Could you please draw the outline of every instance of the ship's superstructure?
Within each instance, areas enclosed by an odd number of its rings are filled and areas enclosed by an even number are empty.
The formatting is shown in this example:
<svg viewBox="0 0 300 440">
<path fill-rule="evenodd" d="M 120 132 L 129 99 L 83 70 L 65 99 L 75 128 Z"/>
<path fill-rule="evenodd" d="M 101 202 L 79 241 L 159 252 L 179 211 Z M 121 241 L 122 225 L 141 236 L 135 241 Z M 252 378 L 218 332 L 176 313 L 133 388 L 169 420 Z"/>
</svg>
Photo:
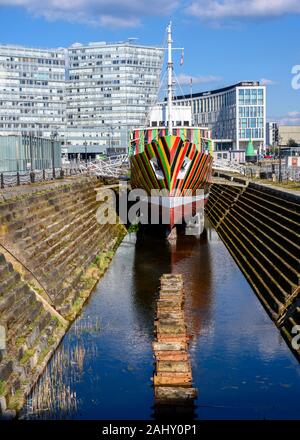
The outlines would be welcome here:
<svg viewBox="0 0 300 440">
<path fill-rule="evenodd" d="M 192 116 L 190 106 L 173 106 L 173 71 L 171 22 L 168 27 L 168 94 L 166 103 L 154 106 L 150 113 L 147 127 L 132 130 L 129 150 L 131 165 L 131 184 L 133 188 L 145 189 L 149 196 L 153 195 L 153 190 L 164 190 L 164 195 L 159 197 L 150 197 L 149 204 L 159 204 L 163 211 L 167 211 L 168 224 L 170 228 L 183 220 L 183 207 L 187 204 L 191 206 L 200 198 L 204 201 L 208 196 L 208 191 L 211 172 L 212 158 L 210 151 L 210 133 L 208 129 L 192 126 Z"/>
</svg>

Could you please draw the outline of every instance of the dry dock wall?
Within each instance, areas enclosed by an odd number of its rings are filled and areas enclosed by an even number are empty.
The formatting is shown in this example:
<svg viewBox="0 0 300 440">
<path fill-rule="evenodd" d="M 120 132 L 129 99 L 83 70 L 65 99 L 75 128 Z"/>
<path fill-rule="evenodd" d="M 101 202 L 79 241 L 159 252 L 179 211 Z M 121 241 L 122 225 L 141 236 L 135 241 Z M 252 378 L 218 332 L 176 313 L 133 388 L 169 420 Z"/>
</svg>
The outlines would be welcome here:
<svg viewBox="0 0 300 440">
<path fill-rule="evenodd" d="M 293 330 L 294 326 L 300 325 L 300 290 L 299 283 L 300 261 L 300 197 L 278 190 L 271 189 L 251 182 L 248 186 L 233 186 L 231 181 L 231 185 L 221 184 L 212 184 L 210 196 L 206 209 L 208 217 L 267 311 L 276 324 L 281 330 L 288 343 L 292 346 Z M 296 356 L 300 357 L 300 350 L 292 347 Z"/>
<path fill-rule="evenodd" d="M 100 187 L 101 183 L 95 178 L 81 177 L 44 189 L 41 185 L 33 192 L 20 194 L 17 198 L 0 203 L 0 324 L 5 331 L 7 349 L 0 351 L 0 411 L 8 416 L 13 414 L 12 410 L 20 408 L 26 396 L 41 373 L 65 332 L 69 324 L 80 310 L 84 302 L 108 265 L 114 251 L 126 232 L 122 225 L 99 225 L 96 218 L 96 213 L 100 204 L 96 199 L 95 189 Z"/>
</svg>

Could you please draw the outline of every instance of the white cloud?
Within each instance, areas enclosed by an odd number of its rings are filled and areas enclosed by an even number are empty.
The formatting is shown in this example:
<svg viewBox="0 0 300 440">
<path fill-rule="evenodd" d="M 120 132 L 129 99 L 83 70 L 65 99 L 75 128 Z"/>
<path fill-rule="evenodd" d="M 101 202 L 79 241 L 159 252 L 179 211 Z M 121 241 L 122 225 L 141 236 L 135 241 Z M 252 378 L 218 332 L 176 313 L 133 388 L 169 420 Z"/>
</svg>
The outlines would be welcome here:
<svg viewBox="0 0 300 440">
<path fill-rule="evenodd" d="M 192 79 L 192 84 L 201 84 L 214 82 L 219 81 L 223 78 L 220 77 L 211 75 L 205 76 L 194 76 L 183 74 L 181 74 L 175 77 L 177 78 L 179 84 L 183 86 L 188 85 L 190 85 L 191 81 L 191 77 Z"/>
<path fill-rule="evenodd" d="M 285 115 L 281 117 L 273 118 L 272 121 L 274 121 L 281 125 L 300 125 L 300 111 L 290 111 Z"/>
<path fill-rule="evenodd" d="M 154 0 L 150 2 L 146 0 L 0 0 L 0 6 L 15 7 L 22 7 L 32 14 L 43 17 L 49 20 L 61 20 L 84 23 L 95 25 L 119 27 L 133 27 L 139 25 L 142 18 L 152 16 L 170 16 L 173 11 L 177 9 L 202 20 L 207 20 L 216 24 L 225 21 L 232 21 L 249 18 L 262 18 L 277 17 L 289 14 L 300 14 L 300 0 L 294 0 Z"/>
<path fill-rule="evenodd" d="M 276 85 L 277 83 L 276 81 L 269 79 L 263 78 L 260 80 L 260 84 L 263 85 L 268 86 L 272 85 Z"/>
<path fill-rule="evenodd" d="M 63 20 L 73 22 L 79 22 L 94 25 L 117 27 L 134 27 L 139 25 L 141 18 L 148 16 L 167 16 L 179 5 L 179 0 L 152 0 L 150 4 L 148 0 L 0 0 L 0 6 L 22 7 L 34 15 L 41 16 L 49 20 Z"/>
<path fill-rule="evenodd" d="M 278 17 L 289 14 L 300 14 L 300 0 L 192 0 L 190 4 L 186 7 L 186 12 L 190 15 L 194 16 L 202 20 L 207 20 L 217 22 L 227 20 L 247 19 L 252 18 L 265 18 Z"/>
<path fill-rule="evenodd" d="M 292 111 L 288 113 L 288 116 L 291 117 L 300 117 L 300 112 L 298 111 Z"/>
</svg>

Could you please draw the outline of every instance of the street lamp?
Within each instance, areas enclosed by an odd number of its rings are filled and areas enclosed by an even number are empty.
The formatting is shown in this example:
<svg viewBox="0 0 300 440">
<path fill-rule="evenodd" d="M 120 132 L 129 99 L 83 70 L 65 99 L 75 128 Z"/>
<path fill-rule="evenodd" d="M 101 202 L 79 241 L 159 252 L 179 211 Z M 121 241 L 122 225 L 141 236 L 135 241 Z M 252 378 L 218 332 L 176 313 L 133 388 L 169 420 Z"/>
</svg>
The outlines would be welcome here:
<svg viewBox="0 0 300 440">
<path fill-rule="evenodd" d="M 85 153 L 85 162 L 87 165 L 87 141 L 84 141 Z"/>
<path fill-rule="evenodd" d="M 281 153 L 281 137 L 279 134 L 278 139 L 278 149 L 279 165 L 279 172 L 278 181 L 281 182 L 282 182 L 282 170 Z"/>
<path fill-rule="evenodd" d="M 55 139 L 57 139 L 58 134 L 57 129 L 53 130 L 51 133 L 50 139 L 51 137 L 51 146 L 52 164 L 52 172 L 53 178 L 54 180 L 56 176 L 55 173 L 55 154 L 54 145 Z"/>
</svg>

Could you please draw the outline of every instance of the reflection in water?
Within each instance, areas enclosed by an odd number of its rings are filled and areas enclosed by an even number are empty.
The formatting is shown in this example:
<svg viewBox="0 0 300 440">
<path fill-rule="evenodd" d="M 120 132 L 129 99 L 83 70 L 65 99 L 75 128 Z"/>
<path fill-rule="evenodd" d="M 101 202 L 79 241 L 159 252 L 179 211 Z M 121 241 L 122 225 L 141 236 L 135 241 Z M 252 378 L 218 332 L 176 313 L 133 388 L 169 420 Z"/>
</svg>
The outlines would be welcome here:
<svg viewBox="0 0 300 440">
<path fill-rule="evenodd" d="M 207 226 L 206 233 L 199 239 L 192 236 L 179 236 L 175 243 L 144 235 L 136 241 L 133 233 L 127 236 L 118 250 L 106 274 L 71 328 L 28 401 L 25 410 L 24 418 L 129 419 L 149 419 L 153 413 L 153 391 L 150 379 L 153 373 L 153 360 L 151 343 L 153 339 L 155 304 L 161 274 L 171 272 L 184 273 L 187 321 L 192 338 L 190 350 L 193 372 L 194 385 L 200 390 L 197 405 L 197 418 L 226 418 L 300 418 L 298 399 L 300 388 L 299 366 L 276 328 L 267 315 L 216 233 Z"/>
</svg>

